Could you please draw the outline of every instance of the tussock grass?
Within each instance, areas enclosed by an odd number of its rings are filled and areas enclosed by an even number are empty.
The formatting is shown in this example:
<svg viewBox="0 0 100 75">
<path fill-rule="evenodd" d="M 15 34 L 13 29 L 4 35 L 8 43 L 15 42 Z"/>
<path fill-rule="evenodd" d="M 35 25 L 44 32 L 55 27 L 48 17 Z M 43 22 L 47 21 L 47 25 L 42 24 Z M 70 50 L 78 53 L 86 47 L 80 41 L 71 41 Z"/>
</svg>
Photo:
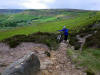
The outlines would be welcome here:
<svg viewBox="0 0 100 75">
<path fill-rule="evenodd" d="M 51 33 L 44 32 L 46 33 L 42 32 L 38 32 L 33 34 L 27 35 L 17 35 L 6 39 L 1 41 L 2 42 L 7 43 L 11 48 L 15 48 L 17 46 L 21 43 L 23 42 L 27 42 L 40 43 L 45 44 L 52 50 L 56 50 L 58 45 L 60 44 L 58 43 L 57 42 L 56 37 L 57 39 L 57 34 Z"/>
<path fill-rule="evenodd" d="M 67 50 L 67 53 L 68 55 L 77 66 L 85 67 L 87 69 L 85 69 L 87 73 L 96 74 L 100 71 L 100 49 L 93 49 L 89 48 L 91 49 L 86 49 L 84 50 L 80 53 L 79 51 L 71 50 L 72 49 Z"/>
</svg>

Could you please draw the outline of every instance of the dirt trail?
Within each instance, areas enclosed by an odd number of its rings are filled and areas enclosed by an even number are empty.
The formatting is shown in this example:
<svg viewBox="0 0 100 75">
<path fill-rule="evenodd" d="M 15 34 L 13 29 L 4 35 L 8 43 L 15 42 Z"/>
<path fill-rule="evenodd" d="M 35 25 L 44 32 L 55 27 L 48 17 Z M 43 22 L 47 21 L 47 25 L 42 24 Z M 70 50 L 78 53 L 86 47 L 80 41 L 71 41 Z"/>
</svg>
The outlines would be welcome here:
<svg viewBox="0 0 100 75">
<path fill-rule="evenodd" d="M 48 50 L 50 49 L 46 46 L 42 44 L 27 43 L 23 43 L 18 46 L 18 47 L 10 49 L 7 45 L 0 43 L 0 72 L 2 72 L 5 68 L 7 66 L 12 63 L 12 62 L 17 60 L 22 57 L 26 54 L 30 52 L 31 50 L 31 52 L 35 52 L 35 54 L 39 57 L 41 65 L 41 67 L 40 71 L 38 75 L 86 75 L 80 70 L 75 69 L 75 66 L 72 64 L 71 63 L 69 59 L 67 58 L 66 53 L 67 48 L 67 44 L 63 43 L 61 43 L 58 49 L 59 50 L 54 51 L 52 50 Z M 46 51 L 50 52 L 51 56 L 52 57 L 48 57 L 45 53 L 45 51 Z"/>
<path fill-rule="evenodd" d="M 51 52 L 51 57 L 49 58 L 44 58 L 44 61 L 40 59 L 42 63 L 40 64 L 43 65 L 43 62 L 47 64 L 44 64 L 44 68 L 43 66 L 44 69 L 42 69 L 39 75 L 87 75 L 80 70 L 77 70 L 75 67 L 70 61 L 67 57 L 66 51 L 67 49 L 67 44 L 63 43 L 61 43 L 60 46 L 57 51 L 51 51 L 50 54 Z"/>
</svg>

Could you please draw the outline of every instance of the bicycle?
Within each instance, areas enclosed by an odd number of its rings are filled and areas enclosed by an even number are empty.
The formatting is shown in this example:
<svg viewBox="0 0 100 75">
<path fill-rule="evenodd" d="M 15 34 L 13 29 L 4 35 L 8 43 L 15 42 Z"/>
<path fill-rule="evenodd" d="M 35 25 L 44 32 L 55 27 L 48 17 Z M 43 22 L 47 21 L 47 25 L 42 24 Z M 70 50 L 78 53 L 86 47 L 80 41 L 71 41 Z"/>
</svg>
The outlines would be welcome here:
<svg viewBox="0 0 100 75">
<path fill-rule="evenodd" d="M 63 32 L 60 31 L 60 33 L 57 37 L 57 42 L 60 43 L 63 41 L 64 37 Z"/>
</svg>

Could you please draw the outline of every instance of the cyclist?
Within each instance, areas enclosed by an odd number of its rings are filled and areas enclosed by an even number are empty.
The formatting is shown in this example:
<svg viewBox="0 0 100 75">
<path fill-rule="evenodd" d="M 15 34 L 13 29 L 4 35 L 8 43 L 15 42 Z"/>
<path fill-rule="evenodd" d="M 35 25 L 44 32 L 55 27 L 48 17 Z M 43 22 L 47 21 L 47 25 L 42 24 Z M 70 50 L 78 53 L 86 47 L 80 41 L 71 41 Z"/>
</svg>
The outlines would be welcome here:
<svg viewBox="0 0 100 75">
<path fill-rule="evenodd" d="M 63 31 L 64 39 L 66 41 L 67 41 L 68 35 L 68 31 L 69 31 L 66 27 L 65 25 L 62 30 L 57 30 L 59 31 Z"/>
</svg>

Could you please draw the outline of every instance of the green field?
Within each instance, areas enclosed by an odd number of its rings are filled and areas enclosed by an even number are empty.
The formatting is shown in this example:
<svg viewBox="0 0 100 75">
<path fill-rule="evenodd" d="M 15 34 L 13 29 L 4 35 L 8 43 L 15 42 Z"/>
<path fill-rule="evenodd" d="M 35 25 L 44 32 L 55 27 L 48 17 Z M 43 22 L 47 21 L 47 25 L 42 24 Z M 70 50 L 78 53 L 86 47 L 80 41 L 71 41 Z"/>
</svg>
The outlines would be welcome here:
<svg viewBox="0 0 100 75">
<path fill-rule="evenodd" d="M 46 15 L 43 13 L 44 16 L 41 16 L 39 12 L 39 16 L 37 16 L 35 15 L 34 17 L 34 13 L 31 13 L 34 11 L 26 11 L 28 12 L 24 12 L 15 14 L 11 14 L 5 17 L 5 18 L 8 17 L 8 19 L 6 19 L 1 23 L 4 23 L 2 27 L 1 26 L 0 35 L 0 40 L 2 40 L 9 37 L 13 36 L 17 34 L 27 34 L 25 35 L 30 34 L 36 32 L 57 32 L 57 30 L 61 29 L 65 24 L 66 26 L 70 31 L 71 33 L 71 30 L 75 30 L 75 32 L 81 31 L 79 30 L 85 28 L 83 27 L 91 24 L 93 24 L 96 20 L 96 13 L 94 12 L 88 12 L 90 11 L 84 12 L 69 12 L 65 11 L 59 13 L 61 14 L 56 14 L 47 16 L 47 13 Z M 29 21 L 32 22 L 28 24 L 27 22 Z M 21 24 L 23 25 L 18 25 L 17 24 L 21 23 L 19 24 Z M 16 25 L 15 24 L 17 25 L 15 27 L 12 25 Z M 10 28 L 8 27 L 13 27 L 13 28 L 8 29 Z M 69 18 L 64 18 L 66 17 L 71 17 Z M 14 22 L 14 23 L 8 23 L 10 22 Z M 47 12 L 50 13 L 50 12 L 51 11 Z M 8 25 L 8 26 L 6 25 L 7 23 Z M 19 23 L 17 23 L 15 22 L 17 22 Z M 21 21 L 23 22 L 20 22 Z"/>
<path fill-rule="evenodd" d="M 78 68 L 80 66 L 86 68 L 86 71 L 90 73 L 93 73 L 95 75 L 98 73 L 99 73 L 100 67 L 100 57 L 99 59 L 100 55 L 100 49 L 96 49 L 88 48 L 89 49 L 85 49 L 84 52 L 83 50 L 81 54 L 79 51 L 71 50 L 72 49 L 67 50 L 67 54 L 69 55 L 72 60 L 76 65 Z M 74 57 L 75 56 L 77 57 Z"/>
</svg>

